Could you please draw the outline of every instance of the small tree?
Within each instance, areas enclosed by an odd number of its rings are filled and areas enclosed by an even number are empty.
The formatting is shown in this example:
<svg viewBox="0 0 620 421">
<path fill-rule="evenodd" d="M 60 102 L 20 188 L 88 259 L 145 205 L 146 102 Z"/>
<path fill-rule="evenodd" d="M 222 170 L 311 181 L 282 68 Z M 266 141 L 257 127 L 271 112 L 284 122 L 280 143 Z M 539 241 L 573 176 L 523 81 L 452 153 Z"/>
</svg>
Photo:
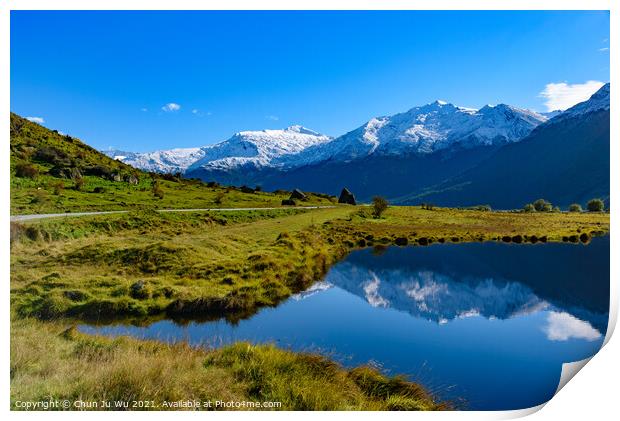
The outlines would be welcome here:
<svg viewBox="0 0 620 421">
<path fill-rule="evenodd" d="M 533 204 L 535 210 L 541 212 L 547 212 L 552 210 L 552 206 L 551 203 L 541 198 L 541 199 L 536 200 Z"/>
<path fill-rule="evenodd" d="M 535 212 L 536 209 L 535 208 L 533 204 L 529 203 L 525 205 L 523 209 L 526 212 Z"/>
<path fill-rule="evenodd" d="M 589 212 L 600 212 L 604 210 L 604 204 L 603 200 L 599 199 L 591 199 L 587 204 L 587 208 Z"/>
<path fill-rule="evenodd" d="M 582 212 L 582 208 L 580 204 L 579 204 L 574 203 L 569 206 L 569 212 Z"/>
<path fill-rule="evenodd" d="M 375 196 L 372 200 L 373 216 L 376 218 L 380 218 L 383 213 L 388 207 L 388 201 L 384 198 L 379 196 Z"/>
</svg>

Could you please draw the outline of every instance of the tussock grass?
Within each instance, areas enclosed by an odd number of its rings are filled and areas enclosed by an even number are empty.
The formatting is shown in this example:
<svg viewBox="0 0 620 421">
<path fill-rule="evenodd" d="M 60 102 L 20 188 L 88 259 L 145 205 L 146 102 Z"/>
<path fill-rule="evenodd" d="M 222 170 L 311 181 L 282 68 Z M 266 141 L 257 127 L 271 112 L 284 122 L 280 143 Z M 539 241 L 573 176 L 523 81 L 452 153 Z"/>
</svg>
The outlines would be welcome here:
<svg viewBox="0 0 620 421">
<path fill-rule="evenodd" d="M 141 341 L 125 337 L 114 339 L 85 335 L 60 322 L 40 322 L 30 319 L 14 319 L 11 330 L 11 401 L 62 399 L 90 401 L 147 400 L 159 405 L 164 401 L 194 400 L 253 401 L 281 401 L 283 410 L 383 410 L 390 409 L 429 410 L 444 409 L 446 405 L 435 403 L 419 385 L 397 378 L 391 379 L 370 368 L 365 367 L 348 370 L 322 356 L 285 351 L 270 345 L 253 345 L 241 342 L 215 351 L 191 347 L 183 343 L 170 345 L 155 341 Z"/>
<path fill-rule="evenodd" d="M 294 293 L 303 290 L 325 274 L 331 265 L 355 248 L 415 245 L 424 246 L 438 242 L 497 241 L 521 243 L 560 241 L 588 243 L 592 236 L 608 232 L 609 214 L 487 212 L 436 208 L 432 210 L 408 207 L 390 207 L 380 219 L 370 217 L 370 209 L 340 207 L 301 212 L 290 210 L 232 212 L 226 216 L 205 214 L 175 215 L 150 212 L 51 222 L 39 225 L 47 237 L 62 239 L 50 242 L 25 236 L 12 247 L 12 303 L 17 314 L 45 319 L 68 317 L 101 320 L 130 317 L 139 319 L 163 315 L 187 318 L 210 318 L 225 317 L 232 322 L 250 316 L 261 307 L 276 305 Z M 142 285 L 139 294 L 131 289 L 137 284 Z"/>
</svg>

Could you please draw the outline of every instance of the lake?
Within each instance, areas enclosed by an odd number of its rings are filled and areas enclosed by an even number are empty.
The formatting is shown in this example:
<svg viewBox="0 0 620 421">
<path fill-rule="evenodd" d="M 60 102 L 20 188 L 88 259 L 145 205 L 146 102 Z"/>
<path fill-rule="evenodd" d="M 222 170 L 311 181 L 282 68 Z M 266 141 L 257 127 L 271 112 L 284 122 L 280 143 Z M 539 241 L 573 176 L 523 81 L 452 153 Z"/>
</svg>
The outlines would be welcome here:
<svg viewBox="0 0 620 421">
<path fill-rule="evenodd" d="M 402 374 L 422 384 L 439 398 L 453 400 L 460 409 L 493 410 L 526 408 L 545 402 L 555 394 L 563 363 L 584 359 L 596 353 L 602 344 L 607 326 L 609 302 L 609 240 L 607 236 L 593 239 L 589 245 L 556 243 L 529 245 L 496 243 L 438 244 L 426 247 L 391 247 L 384 250 L 367 249 L 353 252 L 344 260 L 332 267 L 324 279 L 302 293 L 293 296 L 277 307 L 263 309 L 250 318 L 234 324 L 223 321 L 177 323 L 167 320 L 140 327 L 131 325 L 79 326 L 81 331 L 106 335 L 121 335 L 217 346 L 241 340 L 259 343 L 271 342 L 288 349 L 323 353 L 347 366 L 371 363 L 387 374 Z"/>
</svg>

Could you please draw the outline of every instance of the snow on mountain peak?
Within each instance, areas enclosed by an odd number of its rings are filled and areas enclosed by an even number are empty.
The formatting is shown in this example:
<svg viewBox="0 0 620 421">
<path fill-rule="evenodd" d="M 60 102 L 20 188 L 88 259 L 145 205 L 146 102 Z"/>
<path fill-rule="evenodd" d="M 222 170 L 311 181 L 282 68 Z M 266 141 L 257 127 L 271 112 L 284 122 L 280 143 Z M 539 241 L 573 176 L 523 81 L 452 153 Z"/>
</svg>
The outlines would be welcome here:
<svg viewBox="0 0 620 421">
<path fill-rule="evenodd" d="M 492 106 L 487 105 L 479 110 L 456 106 L 450 103 L 438 100 L 432 103 L 410 109 L 409 111 L 391 116 L 374 118 L 359 128 L 329 142 L 308 149 L 301 154 L 307 163 L 310 154 L 314 157 L 314 161 L 327 160 L 350 160 L 374 154 L 396 155 L 406 153 L 428 154 L 453 147 L 469 148 L 479 146 L 497 145 L 517 141 L 524 137 L 547 118 L 532 111 L 521 109 L 503 104 Z"/>
<path fill-rule="evenodd" d="M 249 164 L 258 167 L 272 166 L 276 167 L 285 166 L 288 161 L 288 157 L 314 145 L 330 141 L 332 138 L 299 125 L 294 125 L 285 129 L 254 131 L 245 131 L 237 133 L 228 140 L 202 148 L 204 155 L 191 165 L 189 169 L 204 167 L 216 169 L 226 169 Z"/>
<path fill-rule="evenodd" d="M 577 104 L 556 116 L 549 121 L 556 122 L 567 118 L 590 113 L 601 110 L 610 110 L 610 84 L 609 82 L 604 85 L 587 100 Z"/>
<path fill-rule="evenodd" d="M 307 128 L 300 125 L 292 125 L 285 129 L 287 131 L 294 132 L 316 136 L 321 136 L 321 134 L 317 132 Z"/>
<path fill-rule="evenodd" d="M 202 157 L 203 153 L 201 148 L 179 148 L 142 153 L 128 152 L 116 150 L 106 150 L 101 152 L 112 158 L 134 167 L 153 172 L 168 173 L 184 172 L 189 165 Z"/>
<path fill-rule="evenodd" d="M 169 172 L 200 169 L 227 170 L 243 167 L 288 169 L 333 160 L 346 162 L 374 154 L 384 155 L 427 154 L 451 148 L 471 148 L 479 146 L 499 145 L 518 141 L 527 135 L 538 125 L 548 118 L 532 111 L 517 108 L 505 104 L 487 105 L 479 109 L 459 107 L 440 99 L 428 104 L 412 108 L 408 111 L 390 116 L 375 117 L 360 127 L 335 139 L 299 125 L 293 125 L 283 129 L 271 129 L 255 131 L 242 131 L 235 134 L 226 141 L 200 148 L 181 149 L 140 154 L 135 154 L 117 151 L 116 157 L 129 164 L 152 171 Z"/>
</svg>

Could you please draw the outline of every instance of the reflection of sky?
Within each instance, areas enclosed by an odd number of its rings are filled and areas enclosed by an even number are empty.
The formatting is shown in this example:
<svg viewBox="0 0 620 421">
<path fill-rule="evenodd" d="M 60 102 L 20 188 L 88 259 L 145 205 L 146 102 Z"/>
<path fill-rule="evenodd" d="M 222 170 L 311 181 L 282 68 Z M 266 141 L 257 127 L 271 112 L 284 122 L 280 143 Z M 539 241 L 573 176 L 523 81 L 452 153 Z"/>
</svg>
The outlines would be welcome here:
<svg viewBox="0 0 620 421">
<path fill-rule="evenodd" d="M 606 317 L 574 305 L 564 306 L 558 298 L 541 297 L 525 284 L 506 280 L 509 276 L 462 276 L 454 270 L 447 272 L 397 264 L 384 265 L 358 264 L 348 258 L 331 269 L 325 279 L 275 308 L 267 308 L 234 326 L 222 321 L 179 326 L 170 321 L 161 321 L 146 327 L 121 326 L 81 327 L 84 331 L 115 335 L 123 334 L 172 341 L 186 340 L 194 344 L 221 345 L 241 340 L 275 343 L 284 348 L 324 353 L 350 367 L 376 361 L 390 374 L 402 373 L 434 390 L 442 398 L 465 398 L 469 409 L 517 409 L 540 404 L 552 396 L 558 383 L 562 363 L 584 359 L 594 354 L 601 347 L 603 336 L 597 328 Z M 385 255 L 368 257 L 380 263 L 384 257 L 394 258 L 389 249 Z M 519 268 L 529 263 L 519 260 Z M 547 264 L 555 264 L 547 255 Z"/>
</svg>

